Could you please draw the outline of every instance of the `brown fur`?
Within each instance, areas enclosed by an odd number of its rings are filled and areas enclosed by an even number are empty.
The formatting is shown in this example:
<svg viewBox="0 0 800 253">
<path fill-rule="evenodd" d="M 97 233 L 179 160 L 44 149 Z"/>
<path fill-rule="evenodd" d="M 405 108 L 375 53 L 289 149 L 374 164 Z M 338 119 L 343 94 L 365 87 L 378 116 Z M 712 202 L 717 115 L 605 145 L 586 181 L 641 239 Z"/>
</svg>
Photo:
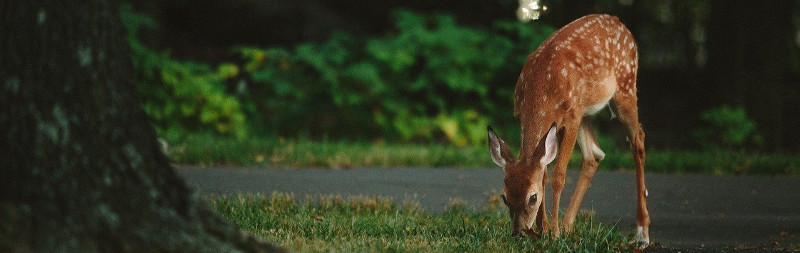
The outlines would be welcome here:
<svg viewBox="0 0 800 253">
<path fill-rule="evenodd" d="M 560 197 L 565 181 L 565 170 L 576 141 L 580 142 L 584 163 L 574 194 L 563 221 L 564 231 L 569 232 L 584 195 L 603 155 L 596 142 L 588 117 L 603 108 L 609 101 L 613 101 L 618 116 L 628 132 L 637 171 L 638 200 L 637 225 L 644 228 L 643 243 L 648 241 L 649 216 L 646 207 L 644 176 L 644 134 L 638 121 L 636 89 L 636 73 L 638 66 L 638 55 L 633 36 L 617 18 L 609 15 L 589 15 L 576 20 L 560 29 L 543 42 L 538 49 L 529 55 L 517 82 L 514 100 L 514 115 L 519 119 L 522 126 L 520 156 L 516 159 L 508 152 L 504 156 L 508 162 L 505 167 L 505 192 L 516 233 L 532 230 L 528 224 L 536 217 L 537 233 L 545 229 L 545 206 L 543 186 L 546 180 L 546 165 L 539 162 L 544 153 L 542 146 L 544 136 L 553 124 L 560 133 L 560 141 L 552 174 L 553 199 L 551 232 L 557 237 L 561 231 L 558 220 Z M 541 203 L 531 206 L 526 200 L 531 193 L 537 193 Z"/>
</svg>

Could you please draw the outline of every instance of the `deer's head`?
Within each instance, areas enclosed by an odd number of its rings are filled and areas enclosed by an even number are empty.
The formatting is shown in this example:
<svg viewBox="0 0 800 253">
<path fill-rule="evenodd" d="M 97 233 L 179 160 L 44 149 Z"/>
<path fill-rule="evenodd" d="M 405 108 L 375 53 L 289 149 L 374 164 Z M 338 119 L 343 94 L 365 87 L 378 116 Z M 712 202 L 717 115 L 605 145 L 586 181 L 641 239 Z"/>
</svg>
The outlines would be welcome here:
<svg viewBox="0 0 800 253">
<path fill-rule="evenodd" d="M 551 128 L 544 139 L 538 144 L 532 157 L 521 157 L 517 160 L 504 141 L 498 137 L 492 129 L 488 126 L 489 148 L 493 162 L 504 169 L 504 181 L 505 185 L 502 198 L 509 210 L 512 224 L 512 235 L 516 236 L 521 234 L 534 235 L 533 226 L 545 194 L 544 184 L 546 165 L 552 162 L 556 155 L 557 144 L 556 127 Z"/>
</svg>

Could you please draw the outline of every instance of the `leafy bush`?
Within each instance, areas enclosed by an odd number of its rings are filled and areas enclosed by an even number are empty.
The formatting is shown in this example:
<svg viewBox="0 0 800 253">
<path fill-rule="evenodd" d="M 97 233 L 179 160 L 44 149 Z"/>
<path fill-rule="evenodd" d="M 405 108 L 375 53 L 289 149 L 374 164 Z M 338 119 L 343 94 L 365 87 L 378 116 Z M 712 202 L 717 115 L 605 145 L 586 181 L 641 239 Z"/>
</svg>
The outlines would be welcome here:
<svg viewBox="0 0 800 253">
<path fill-rule="evenodd" d="M 524 58 L 554 29 L 537 25 L 500 22 L 495 25 L 499 34 L 483 30 L 459 26 L 450 15 L 425 16 L 405 11 L 397 11 L 395 30 L 382 38 L 358 39 L 346 34 L 335 34 L 327 42 L 300 44 L 292 50 L 277 48 L 264 49 L 247 47 L 234 49 L 247 61 L 243 66 L 247 91 L 243 93 L 248 111 L 264 122 L 265 132 L 283 135 L 329 135 L 357 137 L 385 137 L 408 141 L 442 139 L 458 145 L 483 143 L 486 125 L 493 121 L 511 121 L 511 95 Z"/>
<path fill-rule="evenodd" d="M 229 77 L 237 74 L 231 72 L 231 68 L 222 68 L 217 72 L 213 71 L 208 65 L 190 62 L 183 62 L 172 59 L 167 52 L 156 52 L 143 44 L 136 37 L 137 31 L 145 28 L 152 29 L 156 27 L 155 23 L 150 17 L 133 12 L 129 5 L 123 5 L 121 9 L 121 18 L 128 32 L 127 39 L 131 49 L 131 58 L 135 72 L 136 84 L 143 102 L 143 107 L 160 136 L 173 140 L 184 137 L 188 131 L 211 131 L 224 134 L 229 134 L 241 138 L 247 134 L 244 114 L 238 99 L 226 93 L 222 82 L 224 77 Z"/>
<path fill-rule="evenodd" d="M 722 106 L 710 109 L 702 112 L 700 116 L 706 127 L 695 130 L 693 134 L 701 146 L 707 149 L 742 149 L 749 144 L 756 146 L 763 144 L 763 139 L 757 131 L 755 122 L 747 116 L 744 108 L 738 107 Z"/>
<path fill-rule="evenodd" d="M 319 43 L 303 43 L 292 49 L 243 47 L 234 48 L 234 52 L 243 58 L 244 64 L 222 63 L 214 71 L 209 65 L 173 60 L 167 52 L 157 52 L 147 47 L 136 38 L 137 30 L 154 29 L 157 24 L 149 17 L 133 12 L 129 6 L 124 6 L 120 14 L 127 29 L 137 86 L 144 100 L 144 108 L 160 135 L 170 140 L 182 139 L 189 132 L 201 131 L 223 133 L 241 138 L 249 133 L 245 118 L 249 119 L 251 130 L 267 136 L 314 137 L 386 138 L 405 141 L 444 140 L 459 146 L 483 143 L 486 125 L 493 122 L 512 126 L 511 103 L 515 80 L 526 57 L 554 29 L 539 25 L 523 24 L 513 21 L 498 22 L 493 31 L 459 26 L 450 15 L 421 15 L 402 10 L 395 13 L 395 29 L 382 37 L 358 38 L 342 33 L 336 33 L 327 41 Z M 235 92 L 236 96 L 227 93 L 226 86 Z"/>
</svg>

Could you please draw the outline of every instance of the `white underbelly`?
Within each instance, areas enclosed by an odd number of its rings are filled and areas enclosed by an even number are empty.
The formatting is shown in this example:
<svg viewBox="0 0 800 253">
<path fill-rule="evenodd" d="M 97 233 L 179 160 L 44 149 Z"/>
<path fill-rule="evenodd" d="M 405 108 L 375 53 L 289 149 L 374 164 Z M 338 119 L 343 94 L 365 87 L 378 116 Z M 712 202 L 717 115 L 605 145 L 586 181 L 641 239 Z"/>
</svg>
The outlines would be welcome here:
<svg viewBox="0 0 800 253">
<path fill-rule="evenodd" d="M 595 94 L 592 100 L 587 102 L 593 103 L 586 106 L 584 111 L 584 115 L 594 115 L 608 105 L 611 98 L 613 97 L 617 90 L 617 85 L 615 76 L 608 76 L 601 81 L 595 84 L 596 85 L 592 90 Z"/>
<path fill-rule="evenodd" d="M 587 116 L 596 114 L 598 112 L 608 105 L 608 103 L 610 99 L 610 96 L 609 99 L 602 103 L 597 104 L 586 107 L 586 108 L 583 114 Z"/>
</svg>

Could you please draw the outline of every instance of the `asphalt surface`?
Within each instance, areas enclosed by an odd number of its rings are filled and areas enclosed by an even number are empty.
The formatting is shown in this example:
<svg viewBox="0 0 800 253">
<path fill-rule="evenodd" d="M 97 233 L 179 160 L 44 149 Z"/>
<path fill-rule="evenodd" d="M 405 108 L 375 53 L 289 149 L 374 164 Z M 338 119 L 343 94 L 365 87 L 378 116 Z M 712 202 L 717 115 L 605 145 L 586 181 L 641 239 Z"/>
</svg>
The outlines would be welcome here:
<svg viewBox="0 0 800 253">
<path fill-rule="evenodd" d="M 762 176 L 677 175 L 650 173 L 646 175 L 648 192 L 648 207 L 651 217 L 650 237 L 656 248 L 669 249 L 769 249 L 791 247 L 800 247 L 800 178 L 789 178 Z M 451 199 L 462 199 L 475 208 L 485 205 L 493 192 L 499 192 L 503 186 L 501 169 L 416 169 L 408 168 L 335 170 L 313 169 L 214 168 L 192 167 L 175 168 L 188 182 L 203 194 L 262 193 L 283 192 L 316 195 L 326 194 L 385 196 L 397 199 L 410 198 L 417 199 L 426 210 L 442 211 Z M 599 223 L 616 225 L 624 233 L 632 233 L 635 226 L 635 175 L 631 172 L 598 171 L 580 208 L 594 212 Z M 568 170 L 568 178 L 562 198 L 562 209 L 566 208 L 571 197 L 578 170 Z"/>
</svg>

